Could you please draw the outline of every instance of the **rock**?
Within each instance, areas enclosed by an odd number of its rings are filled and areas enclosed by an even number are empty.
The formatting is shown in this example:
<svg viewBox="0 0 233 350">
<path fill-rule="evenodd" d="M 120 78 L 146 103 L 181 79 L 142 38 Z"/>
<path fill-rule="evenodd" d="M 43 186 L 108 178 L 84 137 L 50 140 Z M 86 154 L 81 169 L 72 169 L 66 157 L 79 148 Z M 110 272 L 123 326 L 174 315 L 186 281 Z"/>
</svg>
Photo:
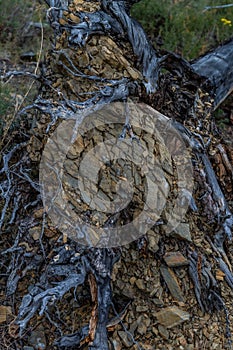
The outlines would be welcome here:
<svg viewBox="0 0 233 350">
<path fill-rule="evenodd" d="M 169 338 L 169 333 L 167 329 L 162 325 L 159 325 L 158 328 L 158 330 L 163 339 L 168 340 Z"/>
<path fill-rule="evenodd" d="M 219 269 L 217 269 L 216 272 L 216 279 L 222 281 L 224 280 L 225 274 L 224 272 Z"/>
<path fill-rule="evenodd" d="M 118 331 L 118 334 L 122 341 L 124 346 L 127 348 L 131 347 L 133 345 L 133 341 L 132 340 L 129 336 L 125 331 Z"/>
<path fill-rule="evenodd" d="M 184 322 L 189 320 L 190 318 L 190 314 L 187 312 L 182 310 L 175 306 L 169 306 L 160 311 L 155 314 L 157 319 L 159 323 L 163 325 L 164 327 L 171 328 Z"/>
<path fill-rule="evenodd" d="M 31 335 L 29 339 L 29 344 L 33 346 L 35 350 L 42 350 L 46 349 L 46 341 L 44 329 L 42 326 L 41 326 L 36 329 L 37 330 L 32 331 Z"/>
<path fill-rule="evenodd" d="M 158 333 L 158 330 L 154 325 L 152 328 L 153 335 L 154 333 L 157 337 Z"/>
<path fill-rule="evenodd" d="M 138 333 L 142 335 L 147 333 L 147 328 L 148 328 L 146 324 L 143 322 L 139 324 L 137 330 Z"/>
<path fill-rule="evenodd" d="M 162 307 L 164 304 L 164 303 L 161 299 L 157 298 L 153 298 L 152 300 L 154 304 L 158 307 Z"/>
<path fill-rule="evenodd" d="M 176 252 L 167 252 L 163 257 L 166 263 L 169 267 L 176 267 L 186 265 L 190 264 L 189 263 L 189 262 L 183 255 L 183 254 L 178 251 L 174 251 Z"/>
<path fill-rule="evenodd" d="M 25 346 L 24 345 L 23 350 L 34 350 L 34 347 L 29 346 Z"/>
<path fill-rule="evenodd" d="M 148 310 L 148 306 L 146 305 L 137 305 L 136 307 L 136 311 L 139 312 L 146 312 Z"/>
<path fill-rule="evenodd" d="M 134 334 L 138 326 L 138 322 L 136 321 L 134 321 L 130 326 L 129 332 L 134 336 Z"/>
<path fill-rule="evenodd" d="M 80 21 L 79 17 L 74 15 L 74 14 L 71 13 L 69 16 L 70 20 L 74 22 L 75 23 L 79 23 Z"/>
<path fill-rule="evenodd" d="M 113 348 L 115 350 L 121 350 L 122 348 L 122 347 L 119 341 L 115 339 L 112 340 Z"/>
<path fill-rule="evenodd" d="M 160 271 L 167 285 L 170 292 L 175 299 L 181 302 L 185 302 L 185 299 L 181 290 L 178 283 L 175 273 L 169 268 L 165 266 L 161 266 L 160 269 Z"/>
<path fill-rule="evenodd" d="M 141 78 L 142 78 L 140 72 L 136 71 L 136 70 L 129 66 L 126 68 L 128 72 L 132 79 L 137 80 Z"/>
<path fill-rule="evenodd" d="M 11 309 L 11 308 L 12 307 L 8 306 L 1 305 L 0 308 L 0 324 L 6 322 L 7 320 L 7 316 L 12 314 Z"/>
<path fill-rule="evenodd" d="M 80 134 L 76 139 L 75 141 L 69 149 L 68 153 L 67 154 L 67 158 L 70 159 L 74 159 L 78 158 L 84 149 L 84 143 L 83 138 Z"/>
<path fill-rule="evenodd" d="M 134 284 L 136 280 L 137 279 L 133 276 L 134 277 L 131 277 L 129 281 L 131 285 L 135 285 Z"/>
<path fill-rule="evenodd" d="M 40 239 L 41 234 L 41 230 L 42 230 L 40 226 L 37 226 L 29 229 L 29 233 L 35 241 Z"/>
<path fill-rule="evenodd" d="M 160 238 L 159 234 L 153 231 L 154 230 L 149 230 L 147 234 L 148 242 L 148 248 L 151 252 L 156 253 L 159 249 L 158 243 L 159 243 Z"/>
<path fill-rule="evenodd" d="M 172 231 L 171 236 L 176 237 L 183 240 L 188 240 L 186 241 L 192 242 L 192 240 L 190 232 L 189 224 L 185 223 L 181 223 L 174 229 L 176 230 Z"/>
<path fill-rule="evenodd" d="M 141 279 L 139 279 L 135 281 L 136 286 L 141 290 L 145 290 L 145 285 L 143 280 Z"/>
<path fill-rule="evenodd" d="M 42 208 L 37 210 L 33 213 L 33 216 L 36 218 L 42 218 L 44 214 L 45 211 L 44 208 Z"/>
</svg>

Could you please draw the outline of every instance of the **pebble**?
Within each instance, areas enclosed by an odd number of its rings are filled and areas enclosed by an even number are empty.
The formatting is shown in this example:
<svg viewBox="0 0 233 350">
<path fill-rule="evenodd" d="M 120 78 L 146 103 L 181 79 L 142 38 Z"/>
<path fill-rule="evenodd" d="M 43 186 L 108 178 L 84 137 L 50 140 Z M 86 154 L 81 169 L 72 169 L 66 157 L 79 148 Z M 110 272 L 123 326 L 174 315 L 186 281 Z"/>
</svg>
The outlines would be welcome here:
<svg viewBox="0 0 233 350">
<path fill-rule="evenodd" d="M 137 332 L 142 335 L 145 334 L 146 334 L 147 330 L 147 327 L 145 323 L 143 322 L 144 323 L 140 323 L 138 326 Z"/>
<path fill-rule="evenodd" d="M 149 230 L 147 234 L 148 242 L 148 248 L 152 253 L 156 253 L 159 249 L 158 243 L 159 243 L 160 238 L 159 234 L 153 231 L 154 230 Z"/>
<path fill-rule="evenodd" d="M 160 269 L 160 271 L 167 285 L 170 292 L 175 299 L 181 302 L 185 302 L 185 299 L 179 285 L 175 274 L 170 268 L 165 266 L 161 266 Z"/>
<path fill-rule="evenodd" d="M 121 343 L 117 340 L 113 339 L 112 342 L 114 350 L 121 350 L 122 348 L 122 347 Z"/>
<path fill-rule="evenodd" d="M 159 325 L 158 328 L 158 330 L 163 339 L 168 340 L 169 338 L 169 332 L 163 325 Z"/>
<path fill-rule="evenodd" d="M 133 343 L 133 342 L 130 336 L 124 331 L 118 331 L 118 334 L 122 341 L 124 346 L 127 348 L 131 347 Z"/>
<path fill-rule="evenodd" d="M 169 267 L 176 267 L 186 265 L 190 264 L 189 263 L 189 261 L 184 257 L 182 253 L 178 251 L 173 251 L 175 252 L 167 252 L 163 257 L 166 263 Z"/>
<path fill-rule="evenodd" d="M 180 239 L 186 240 L 190 242 L 192 242 L 192 240 L 190 230 L 189 224 L 185 223 L 180 223 L 172 233 L 171 235 Z"/>
<path fill-rule="evenodd" d="M 143 280 L 141 279 L 137 279 L 135 282 L 136 286 L 141 290 L 145 290 L 145 285 Z"/>
<path fill-rule="evenodd" d="M 0 324 L 6 322 L 7 318 L 7 316 L 12 314 L 11 306 L 7 306 L 1 305 L 0 308 Z"/>
<path fill-rule="evenodd" d="M 168 328 L 171 328 L 184 322 L 189 320 L 190 318 L 190 314 L 185 311 L 182 310 L 175 306 L 169 306 L 160 311 L 156 313 L 156 317 L 159 323 Z"/>
<path fill-rule="evenodd" d="M 137 305 L 136 307 L 136 311 L 139 312 L 144 312 L 148 310 L 148 306 L 146 305 Z"/>
<path fill-rule="evenodd" d="M 41 234 L 41 230 L 42 230 L 40 226 L 37 226 L 29 229 L 29 233 L 35 241 L 40 239 Z"/>
<path fill-rule="evenodd" d="M 31 335 L 29 339 L 29 343 L 33 346 L 35 350 L 42 350 L 46 349 L 47 343 L 46 345 L 46 340 L 45 336 L 44 329 L 43 327 L 37 328 L 39 329 L 32 331 Z"/>
</svg>

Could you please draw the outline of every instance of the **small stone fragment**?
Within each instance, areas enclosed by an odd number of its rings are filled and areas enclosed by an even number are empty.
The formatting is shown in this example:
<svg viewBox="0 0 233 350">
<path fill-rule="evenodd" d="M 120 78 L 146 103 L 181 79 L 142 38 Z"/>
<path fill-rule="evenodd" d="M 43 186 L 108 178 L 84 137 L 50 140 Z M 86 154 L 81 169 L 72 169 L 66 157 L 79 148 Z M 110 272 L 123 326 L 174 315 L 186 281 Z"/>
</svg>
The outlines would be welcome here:
<svg viewBox="0 0 233 350">
<path fill-rule="evenodd" d="M 136 311 L 139 312 L 146 312 L 148 310 L 148 306 L 146 305 L 137 305 L 136 307 Z"/>
<path fill-rule="evenodd" d="M 37 226 L 29 229 L 29 233 L 35 241 L 40 239 L 41 234 L 41 230 L 42 230 L 40 226 Z"/>
<path fill-rule="evenodd" d="M 175 299 L 181 302 L 185 302 L 185 299 L 181 290 L 178 283 L 175 273 L 169 268 L 165 266 L 161 266 L 160 271 L 167 285 L 170 292 Z"/>
<path fill-rule="evenodd" d="M 142 335 L 145 334 L 146 334 L 147 330 L 147 327 L 145 323 L 143 322 L 139 324 L 137 330 L 138 333 Z"/>
<path fill-rule="evenodd" d="M 136 280 L 136 278 L 134 276 L 130 278 L 130 284 L 133 285 L 134 285 L 134 284 Z"/>
<path fill-rule="evenodd" d="M 139 279 L 135 281 L 136 286 L 141 290 L 145 290 L 145 285 L 143 280 L 141 279 Z"/>
<path fill-rule="evenodd" d="M 44 210 L 45 212 L 44 208 L 43 208 L 36 210 L 33 214 L 33 216 L 36 218 L 42 218 L 44 214 Z"/>
<path fill-rule="evenodd" d="M 176 237 L 183 240 L 188 240 L 186 241 L 192 242 L 191 234 L 190 231 L 189 224 L 185 223 L 180 223 L 171 234 L 174 237 Z"/>
<path fill-rule="evenodd" d="M 189 263 L 189 262 L 183 255 L 183 254 L 178 251 L 173 251 L 175 252 L 168 252 L 164 255 L 164 259 L 166 263 L 169 267 L 176 267 L 186 265 L 190 264 Z"/>
<path fill-rule="evenodd" d="M 158 243 L 159 243 L 160 238 L 159 234 L 153 231 L 154 230 L 149 230 L 147 234 L 148 242 L 148 248 L 151 252 L 156 253 L 159 249 Z"/>
<path fill-rule="evenodd" d="M 38 330 L 36 330 L 32 331 L 31 335 L 29 339 L 29 343 L 37 350 L 42 350 L 46 349 L 46 340 L 45 336 L 44 329 L 43 327 L 38 327 Z"/>
<path fill-rule="evenodd" d="M 168 340 L 169 338 L 169 333 L 167 329 L 162 325 L 159 325 L 158 328 L 158 330 L 163 339 Z"/>
<path fill-rule="evenodd" d="M 122 347 L 119 341 L 115 339 L 113 339 L 112 342 L 114 350 L 122 350 Z"/>
<path fill-rule="evenodd" d="M 12 307 L 8 306 L 1 305 L 0 308 L 0 324 L 6 322 L 7 318 L 7 316 L 11 314 L 11 308 Z"/>
<path fill-rule="evenodd" d="M 136 71 L 136 70 L 129 66 L 126 68 L 131 77 L 135 80 L 140 79 L 141 77 L 140 72 Z"/>
<path fill-rule="evenodd" d="M 133 343 L 132 339 L 129 338 L 128 334 L 124 331 L 118 331 L 118 335 L 119 335 L 122 341 L 124 346 L 127 348 L 131 347 Z"/>
<path fill-rule="evenodd" d="M 75 23 L 79 23 L 80 21 L 79 17 L 74 15 L 74 14 L 71 13 L 69 16 L 70 20 L 71 20 Z"/>
<path fill-rule="evenodd" d="M 170 306 L 156 313 L 155 315 L 159 323 L 168 328 L 171 328 L 184 322 L 189 320 L 190 318 L 190 314 L 187 312 L 182 310 L 175 306 Z"/>
<path fill-rule="evenodd" d="M 216 279 L 222 281 L 224 280 L 225 275 L 224 271 L 223 273 L 220 269 L 217 269 L 216 272 Z"/>
</svg>

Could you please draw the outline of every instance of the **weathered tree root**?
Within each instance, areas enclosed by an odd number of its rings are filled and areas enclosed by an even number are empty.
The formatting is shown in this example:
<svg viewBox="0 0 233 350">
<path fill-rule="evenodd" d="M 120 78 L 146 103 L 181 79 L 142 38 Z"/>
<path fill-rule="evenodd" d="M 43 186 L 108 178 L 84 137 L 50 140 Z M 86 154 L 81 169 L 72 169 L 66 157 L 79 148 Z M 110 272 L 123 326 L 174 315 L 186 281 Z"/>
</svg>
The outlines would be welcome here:
<svg viewBox="0 0 233 350">
<path fill-rule="evenodd" d="M 54 88 L 55 79 L 51 67 L 40 76 L 27 74 L 32 78 L 41 81 L 46 91 L 39 96 L 32 105 L 23 109 L 22 114 L 33 108 L 52 118 L 48 124 L 46 134 L 58 120 L 66 119 L 85 118 L 84 110 L 97 110 L 104 104 L 120 100 L 125 101 L 128 96 L 139 96 L 142 90 L 147 98 L 156 100 L 156 89 L 161 87 L 158 82 L 162 63 L 174 76 L 186 79 L 186 83 L 191 81 L 190 76 L 196 77 L 192 81 L 196 94 L 192 111 L 186 111 L 185 125 L 172 121 L 192 150 L 199 173 L 199 177 L 202 181 L 200 187 L 208 192 L 209 209 L 211 217 L 218 223 L 216 231 L 210 240 L 220 269 L 224 272 L 226 281 L 231 289 L 233 286 L 233 278 L 224 248 L 224 242 L 231 237 L 233 217 L 208 157 L 208 150 L 205 146 L 205 124 L 214 108 L 227 96 L 232 89 L 233 84 L 230 64 L 221 64 L 226 61 L 232 61 L 231 42 L 191 64 L 173 54 L 159 55 L 149 42 L 141 26 L 129 16 L 130 6 L 136 1 L 93 1 L 98 8 L 95 12 L 80 11 L 74 14 L 80 19 L 78 24 L 71 21 L 62 22 L 65 13 L 70 13 L 68 6 L 72 1 L 47 1 L 49 7 L 48 15 L 58 46 L 54 48 L 50 58 L 54 55 L 58 58 L 58 65 L 54 67 L 55 71 L 64 69 L 62 77 L 72 77 L 76 83 L 86 81 L 93 83 L 96 89 L 87 91 L 87 99 L 80 93 L 67 92 L 63 85 Z M 24 296 L 16 321 L 22 335 L 31 318 L 39 311 L 40 315 L 47 312 L 50 305 L 60 299 L 69 290 L 83 284 L 87 275 L 91 273 L 95 279 L 97 289 L 96 322 L 94 327 L 86 325 L 78 332 L 69 336 L 65 335 L 55 343 L 60 347 L 78 346 L 89 341 L 89 349 L 108 350 L 107 328 L 109 324 L 109 311 L 112 301 L 110 280 L 113 266 L 119 257 L 119 252 L 111 249 L 93 249 L 82 251 L 77 258 L 75 248 L 67 259 L 65 250 L 61 250 L 58 261 L 50 263 L 46 273 L 41 275 L 41 283 Z M 75 62 L 72 52 L 78 49 L 84 49 L 94 35 L 103 36 L 110 35 L 117 41 L 125 40 L 125 35 L 135 56 L 128 61 L 140 70 L 142 77 L 135 79 L 131 77 L 109 78 L 82 71 Z M 212 268 L 206 257 L 197 249 L 190 248 L 188 255 L 190 263 L 189 273 L 194 285 L 196 297 L 201 309 L 205 311 L 224 310 L 226 315 L 227 335 L 230 338 L 229 325 L 229 317 L 216 280 L 212 272 Z M 18 213 L 22 197 L 16 196 L 14 209 L 8 222 L 6 216 L 20 179 L 16 179 L 14 174 L 28 165 L 24 158 L 13 166 L 8 167 L 14 153 L 25 147 L 27 143 L 21 143 L 3 156 L 1 189 L 4 202 L 0 223 L 1 227 L 7 222 L 11 224 L 21 219 Z M 4 253 L 13 255 L 12 260 L 19 262 L 18 266 L 14 263 L 8 282 L 8 295 L 14 294 L 20 277 L 17 271 L 22 266 L 25 253 L 18 243 L 28 227 L 33 227 L 33 221 L 22 220 L 14 245 Z M 199 96 L 205 92 L 204 88 L 206 77 L 216 96 L 210 96 L 207 102 L 210 106 L 205 105 L 201 114 L 196 105 L 204 99 Z M 22 170 L 20 177 L 38 194 L 38 185 Z M 52 274 L 66 278 L 53 287 L 48 283 L 48 277 Z M 223 67 L 213 75 L 213 68 L 215 73 L 215 65 Z M 4 79 L 11 75 L 22 74 L 18 72 L 9 72 Z M 33 207 L 38 202 L 34 200 L 26 204 Z M 192 207 L 198 210 L 199 203 L 194 203 Z M 201 81 L 201 93 L 196 87 Z M 228 84 L 222 83 L 222 77 L 228 82 Z M 65 41 L 65 50 L 60 48 Z M 185 98 L 194 98 L 187 93 Z M 34 263 L 29 268 L 35 268 Z"/>
</svg>

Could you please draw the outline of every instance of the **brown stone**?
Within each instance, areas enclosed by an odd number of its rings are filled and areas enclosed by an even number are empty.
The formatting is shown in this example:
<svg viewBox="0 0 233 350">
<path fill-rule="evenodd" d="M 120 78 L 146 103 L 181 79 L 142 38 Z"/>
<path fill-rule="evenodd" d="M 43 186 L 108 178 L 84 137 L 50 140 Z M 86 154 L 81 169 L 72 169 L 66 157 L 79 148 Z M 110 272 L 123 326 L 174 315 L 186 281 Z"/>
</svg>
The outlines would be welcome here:
<svg viewBox="0 0 233 350">
<path fill-rule="evenodd" d="M 29 233 L 35 241 L 40 239 L 41 233 L 42 230 L 40 226 L 35 226 L 37 227 L 33 227 L 29 229 Z"/>
<path fill-rule="evenodd" d="M 127 68 L 127 72 L 128 72 L 132 79 L 137 80 L 141 78 L 141 76 L 140 72 L 136 71 L 136 70 L 129 66 Z"/>
<path fill-rule="evenodd" d="M 135 283 L 137 287 L 141 290 L 145 290 L 145 285 L 143 280 L 142 279 L 138 279 L 138 281 L 137 279 Z"/>
<path fill-rule="evenodd" d="M 122 348 L 121 344 L 118 340 L 114 339 L 112 341 L 114 349 L 115 350 L 122 350 Z"/>
<path fill-rule="evenodd" d="M 175 299 L 181 302 L 185 302 L 185 299 L 182 292 L 180 288 L 175 274 L 170 268 L 165 266 L 161 266 L 160 271 L 167 285 L 170 292 Z"/>
<path fill-rule="evenodd" d="M 71 20 L 75 23 L 79 23 L 80 21 L 79 17 L 71 13 L 69 16 L 70 20 Z"/>
<path fill-rule="evenodd" d="M 11 309 L 11 308 L 12 307 L 8 306 L 1 305 L 0 308 L 0 324 L 6 322 L 7 318 L 7 316 L 12 314 Z"/>
<path fill-rule="evenodd" d="M 168 340 L 169 338 L 169 333 L 167 329 L 167 328 L 162 325 L 159 325 L 158 328 L 159 333 L 162 337 L 163 339 Z"/>
<path fill-rule="evenodd" d="M 149 230 L 147 234 L 148 244 L 148 248 L 151 252 L 156 253 L 159 249 L 158 243 L 159 243 L 160 238 L 159 234 L 153 231 L 154 230 Z"/>
<path fill-rule="evenodd" d="M 187 265 L 189 264 L 189 262 L 183 255 L 183 254 L 178 251 L 173 251 L 175 252 L 168 252 L 164 255 L 164 259 L 166 263 L 169 267 L 175 267 Z"/>
<path fill-rule="evenodd" d="M 124 331 L 118 331 L 118 334 L 121 339 L 123 344 L 126 348 L 130 348 L 132 346 L 133 342 L 131 338 L 129 338 L 128 334 Z"/>
<path fill-rule="evenodd" d="M 184 322 L 189 320 L 190 318 L 190 314 L 185 311 L 182 310 L 175 306 L 170 306 L 156 313 L 156 317 L 159 323 L 168 328 L 171 328 Z"/>
<path fill-rule="evenodd" d="M 172 233 L 171 235 L 174 237 L 176 237 L 183 240 L 188 240 L 186 241 L 192 242 L 192 240 L 190 232 L 189 224 L 185 223 L 180 223 L 175 229 Z"/>
</svg>

